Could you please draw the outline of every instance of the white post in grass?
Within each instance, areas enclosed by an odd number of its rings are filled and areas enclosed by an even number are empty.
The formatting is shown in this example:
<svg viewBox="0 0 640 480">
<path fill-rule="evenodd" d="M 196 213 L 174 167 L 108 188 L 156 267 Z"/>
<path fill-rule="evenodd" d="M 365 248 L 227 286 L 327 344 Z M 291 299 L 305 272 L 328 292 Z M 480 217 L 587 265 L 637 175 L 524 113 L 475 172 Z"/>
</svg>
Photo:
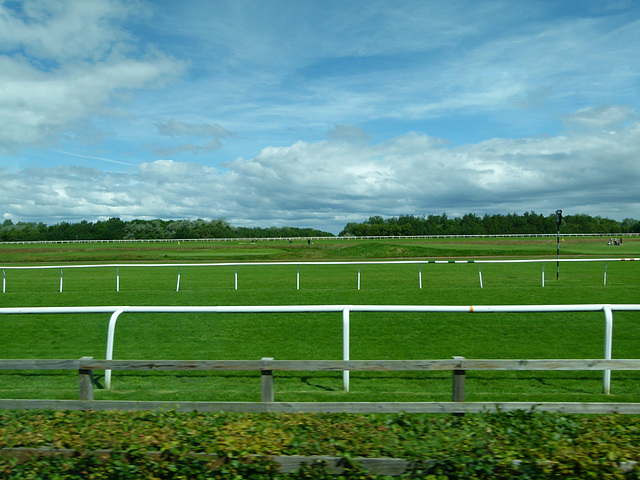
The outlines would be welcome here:
<svg viewBox="0 0 640 480">
<path fill-rule="evenodd" d="M 297 276 L 296 289 L 299 290 L 300 284 L 300 267 L 298 264 L 297 269 Z"/>
<path fill-rule="evenodd" d="M 59 292 L 62 293 L 63 289 L 63 272 L 61 268 L 60 270 L 60 277 L 59 288 Z"/>
<path fill-rule="evenodd" d="M 108 327 L 108 332 L 106 352 L 106 360 L 112 360 L 113 358 L 114 340 L 115 328 L 118 317 L 124 310 L 122 309 L 118 309 L 111 315 Z M 109 390 L 111 382 L 111 370 L 105 370 L 105 389 Z"/>
<path fill-rule="evenodd" d="M 181 269 L 179 266 L 177 280 L 176 292 L 178 292 L 179 291 L 181 275 Z"/>
<path fill-rule="evenodd" d="M 358 291 L 360 290 L 361 278 L 361 267 L 362 266 L 358 265 L 358 276 L 357 287 Z"/>
<path fill-rule="evenodd" d="M 238 279 L 237 264 L 235 267 L 235 290 L 239 289 L 238 288 Z"/>
<path fill-rule="evenodd" d="M 343 361 L 350 361 L 350 352 L 349 348 L 350 340 L 349 341 L 350 333 L 350 312 L 349 308 L 344 308 L 343 311 Z M 344 391 L 349 392 L 350 371 L 346 369 L 343 373 L 343 385 Z"/>
<path fill-rule="evenodd" d="M 606 286 L 607 278 L 607 270 L 609 262 L 608 261 L 605 265 L 604 272 L 604 282 L 603 280 L 604 286 Z"/>
<path fill-rule="evenodd" d="M 116 278 L 117 276 L 116 283 L 116 291 L 119 292 L 120 290 L 120 277 L 118 267 L 116 267 Z"/>
<path fill-rule="evenodd" d="M 3 268 L 2 272 L 3 278 L 3 293 L 7 292 L 6 291 L 6 278 L 5 271 Z"/>
<path fill-rule="evenodd" d="M 542 275 L 542 287 L 546 286 L 545 285 L 545 270 L 546 262 L 543 262 Z"/>
<path fill-rule="evenodd" d="M 480 284 L 480 288 L 483 288 L 483 282 L 481 268 L 481 264 L 479 264 L 479 276 Z"/>
<path fill-rule="evenodd" d="M 422 272 L 421 268 L 422 264 L 419 264 L 419 288 L 422 289 Z"/>
<path fill-rule="evenodd" d="M 604 305 L 603 308 L 605 315 L 605 340 L 604 355 L 606 361 L 612 359 L 612 345 L 613 323 L 613 319 L 612 310 L 610 305 Z M 603 390 L 606 395 L 610 394 L 611 370 L 604 370 L 603 386 Z"/>
</svg>

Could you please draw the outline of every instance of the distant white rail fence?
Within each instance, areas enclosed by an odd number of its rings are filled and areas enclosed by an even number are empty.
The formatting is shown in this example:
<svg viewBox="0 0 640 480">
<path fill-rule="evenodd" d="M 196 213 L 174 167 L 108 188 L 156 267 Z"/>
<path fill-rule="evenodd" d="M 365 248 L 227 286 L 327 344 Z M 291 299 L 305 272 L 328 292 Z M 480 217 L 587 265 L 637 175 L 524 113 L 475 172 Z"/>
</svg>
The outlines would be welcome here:
<svg viewBox="0 0 640 480">
<path fill-rule="evenodd" d="M 521 233 L 523 234 L 480 234 L 430 235 L 397 235 L 345 236 L 320 236 L 298 237 L 248 237 L 200 238 L 174 238 L 152 239 L 108 239 L 62 240 L 41 240 L 0 242 L 0 244 L 65 244 L 98 243 L 160 243 L 183 242 L 258 242 L 323 240 L 342 241 L 346 240 L 397 239 L 480 238 L 532 238 L 543 237 L 556 238 L 557 233 L 543 234 L 545 233 L 531 234 Z M 616 237 L 627 237 L 640 236 L 638 232 L 614 233 L 562 233 L 561 237 L 599 237 L 603 238 Z"/>
<path fill-rule="evenodd" d="M 605 262 L 603 284 L 607 285 L 607 269 L 610 262 L 619 262 L 640 261 L 640 258 L 603 258 L 555 259 L 485 260 L 407 260 L 385 261 L 345 261 L 323 262 L 251 262 L 231 263 L 227 262 L 221 263 L 173 263 L 133 264 L 104 264 L 70 265 L 13 266 L 0 266 L 2 273 L 2 292 L 6 293 L 7 284 L 6 271 L 17 270 L 36 270 L 51 269 L 60 271 L 59 284 L 59 292 L 63 292 L 63 270 L 70 269 L 109 268 L 115 269 L 116 275 L 116 291 L 120 291 L 120 273 L 119 268 L 131 268 L 174 267 L 178 269 L 177 276 L 176 291 L 180 291 L 181 267 L 235 267 L 235 289 L 238 290 L 238 267 L 257 266 L 297 266 L 296 281 L 296 289 L 300 290 L 300 265 L 358 265 L 357 282 L 357 289 L 360 290 L 361 284 L 361 265 L 377 265 L 410 264 L 418 265 L 418 285 L 422 290 L 422 266 L 430 264 L 477 264 L 479 277 L 480 288 L 483 288 L 482 264 L 531 263 L 542 263 L 541 284 L 545 287 L 545 268 L 547 263 L 572 262 Z"/>
<path fill-rule="evenodd" d="M 90 307 L 46 307 L 0 308 L 0 315 L 111 313 L 107 335 L 106 360 L 113 360 L 115 329 L 119 316 L 124 313 L 222 313 L 226 314 L 241 313 L 295 313 L 328 312 L 342 313 L 343 329 L 343 361 L 350 361 L 350 312 L 413 312 L 436 313 L 507 313 L 576 312 L 603 312 L 605 321 L 604 346 L 604 360 L 612 360 L 613 318 L 613 311 L 640 311 L 640 304 L 569 304 L 567 305 L 514 305 L 444 306 L 422 305 L 309 305 L 287 306 L 112 306 Z M 603 393 L 610 394 L 611 370 L 604 370 Z M 111 384 L 111 370 L 105 370 L 105 388 L 109 389 Z M 343 371 L 344 390 L 349 391 L 349 371 Z"/>
</svg>

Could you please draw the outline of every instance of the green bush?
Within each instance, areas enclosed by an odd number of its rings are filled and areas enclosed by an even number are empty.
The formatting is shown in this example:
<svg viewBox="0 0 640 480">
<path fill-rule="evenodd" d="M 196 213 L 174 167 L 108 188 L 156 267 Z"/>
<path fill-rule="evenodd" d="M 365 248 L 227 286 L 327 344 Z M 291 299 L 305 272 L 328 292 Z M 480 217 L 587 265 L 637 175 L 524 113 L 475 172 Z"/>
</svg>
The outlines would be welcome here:
<svg viewBox="0 0 640 480">
<path fill-rule="evenodd" d="M 388 478 L 366 472 L 353 458 L 395 457 L 408 460 L 412 466 L 399 478 L 415 478 L 432 480 L 520 478 L 525 479 L 570 478 L 625 479 L 640 478 L 640 471 L 635 462 L 640 461 L 640 417 L 618 415 L 586 416 L 520 411 L 459 416 L 418 414 L 220 414 L 164 412 L 74 412 L 42 410 L 38 411 L 0 411 L 0 448 L 73 449 L 73 456 L 35 457 L 23 463 L 10 456 L 0 456 L 0 478 L 95 479 L 163 478 L 170 479 L 273 479 Z M 280 473 L 271 457 L 276 455 L 333 456 L 344 458 L 344 473 L 332 473 L 321 461 L 305 466 L 293 474 Z M 108 455 L 98 456 L 97 450 L 110 450 Z M 214 456 L 198 456 L 193 453 L 208 453 Z"/>
</svg>

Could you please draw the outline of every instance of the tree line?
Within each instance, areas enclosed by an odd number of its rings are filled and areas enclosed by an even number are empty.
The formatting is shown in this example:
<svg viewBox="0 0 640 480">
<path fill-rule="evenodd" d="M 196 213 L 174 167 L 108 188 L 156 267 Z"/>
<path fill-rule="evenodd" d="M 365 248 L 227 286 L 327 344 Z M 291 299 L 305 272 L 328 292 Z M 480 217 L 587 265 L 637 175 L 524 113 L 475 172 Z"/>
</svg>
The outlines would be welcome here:
<svg viewBox="0 0 640 480">
<path fill-rule="evenodd" d="M 232 238 L 287 238 L 335 236 L 331 233 L 311 228 L 283 227 L 243 227 L 233 226 L 223 218 L 208 220 L 141 220 L 123 221 L 117 217 L 95 222 L 83 221 L 76 223 L 63 222 L 53 225 L 31 222 L 17 222 L 7 219 L 0 227 L 0 242 L 23 241 L 167 239 Z M 403 215 L 387 218 L 372 216 L 360 223 L 349 222 L 340 233 L 340 236 L 392 236 L 415 235 L 471 235 L 494 234 L 552 234 L 558 232 L 555 214 L 545 216 L 531 212 L 521 214 L 499 214 L 479 216 L 472 214 L 467 214 L 461 217 L 448 217 L 446 213 L 426 216 Z M 562 233 L 640 233 L 640 221 L 628 218 L 621 222 L 598 216 L 594 217 L 584 214 L 563 216 L 561 227 Z"/>
<path fill-rule="evenodd" d="M 261 228 L 257 227 L 233 227 L 225 219 L 203 220 L 141 220 L 123 221 L 117 217 L 102 221 L 92 222 L 84 220 L 78 223 L 63 222 L 49 226 L 43 223 L 25 222 L 14 223 L 6 219 L 0 228 L 0 242 L 25 241 L 95 240 L 173 239 L 226 238 L 283 238 L 326 236 L 334 236 L 330 233 L 310 228 L 282 227 Z"/>
<path fill-rule="evenodd" d="M 422 216 L 405 215 L 389 218 L 374 215 L 361 223 L 349 222 L 340 233 L 341 236 L 393 236 L 416 235 L 462 235 L 505 234 L 552 234 L 558 231 L 555 214 L 546 216 L 532 212 L 521 214 L 499 214 L 479 216 L 472 214 L 467 214 L 461 217 L 448 217 L 447 214 Z M 621 222 L 598 216 L 593 217 L 585 214 L 563 216 L 560 228 L 563 233 L 640 233 L 640 221 L 628 218 Z"/>
</svg>

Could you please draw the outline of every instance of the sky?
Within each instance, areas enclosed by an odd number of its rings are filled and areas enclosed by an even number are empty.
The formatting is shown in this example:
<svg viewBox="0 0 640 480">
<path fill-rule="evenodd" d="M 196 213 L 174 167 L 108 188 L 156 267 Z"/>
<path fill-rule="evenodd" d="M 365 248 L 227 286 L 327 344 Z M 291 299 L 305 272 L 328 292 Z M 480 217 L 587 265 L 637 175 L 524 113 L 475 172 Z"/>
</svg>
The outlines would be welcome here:
<svg viewBox="0 0 640 480">
<path fill-rule="evenodd" d="M 338 234 L 348 222 L 361 222 L 372 216 L 537 213 L 587 214 L 620 220 L 640 217 L 640 3 L 636 0 L 469 0 L 387 0 L 188 0 L 0 0 L 0 221 L 57 223 L 102 220 L 223 218 L 235 226 L 305 226 Z"/>
</svg>

